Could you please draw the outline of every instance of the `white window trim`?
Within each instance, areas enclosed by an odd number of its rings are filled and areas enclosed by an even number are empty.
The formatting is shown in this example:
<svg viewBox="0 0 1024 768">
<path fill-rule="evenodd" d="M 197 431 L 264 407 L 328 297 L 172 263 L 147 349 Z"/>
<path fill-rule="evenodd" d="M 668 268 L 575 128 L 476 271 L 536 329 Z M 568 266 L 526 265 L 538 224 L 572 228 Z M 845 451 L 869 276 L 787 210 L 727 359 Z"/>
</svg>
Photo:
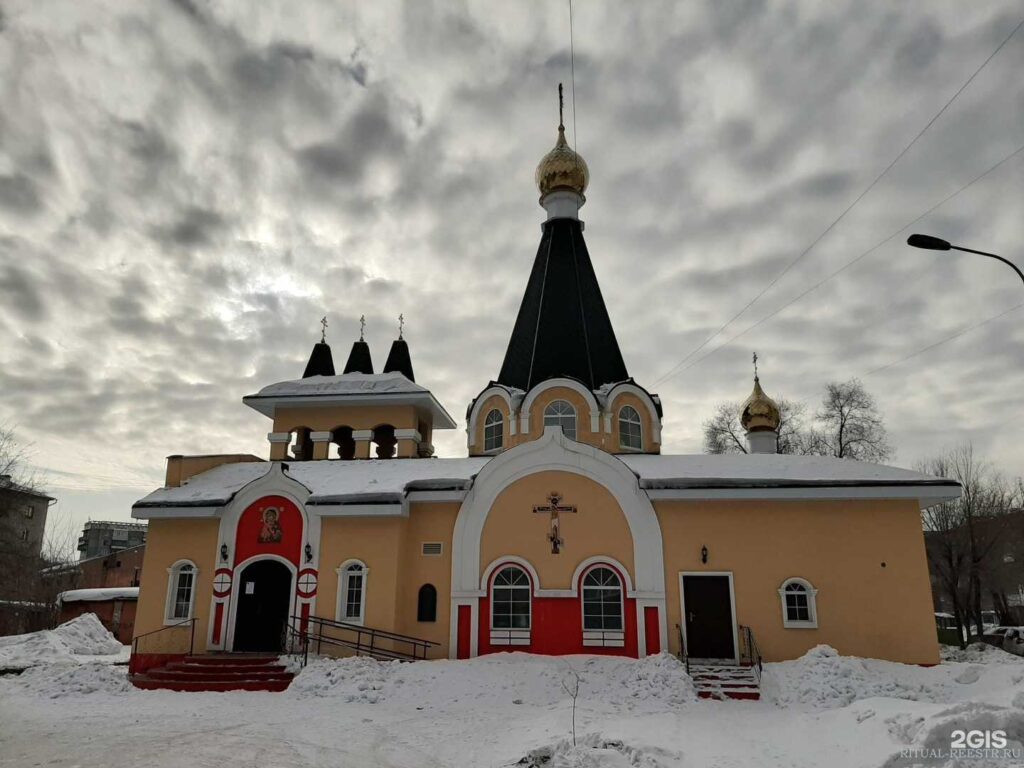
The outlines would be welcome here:
<svg viewBox="0 0 1024 768">
<path fill-rule="evenodd" d="M 643 436 L 644 432 L 643 425 L 643 420 L 636 408 L 627 403 L 620 407 L 617 414 L 617 425 L 619 436 L 619 446 L 620 450 L 639 452 L 643 452 L 644 448 L 644 441 Z M 623 418 L 622 413 L 627 407 L 637 416 L 636 424 L 639 428 L 639 446 L 631 446 L 623 444 L 623 435 L 622 426 Z M 632 424 L 634 423 L 631 419 L 628 423 Z"/>
<path fill-rule="evenodd" d="M 365 625 L 366 611 L 366 603 L 368 587 L 368 574 L 369 570 L 364 562 L 358 559 L 350 559 L 343 562 L 336 570 L 338 577 L 338 591 L 336 603 L 336 621 L 361 626 Z M 360 615 L 358 619 L 346 618 L 344 612 L 347 601 L 348 583 L 348 566 L 359 565 L 361 569 L 362 581 L 360 599 Z"/>
<path fill-rule="evenodd" d="M 165 604 L 164 619 L 164 625 L 169 626 L 185 622 L 195 618 L 195 608 L 199 569 L 192 560 L 183 559 L 175 562 L 167 569 L 168 575 L 168 586 Z M 176 600 L 176 591 L 179 572 L 184 566 L 191 566 L 193 574 L 188 615 L 185 617 L 173 617 L 173 611 Z"/>
<path fill-rule="evenodd" d="M 511 562 L 504 562 L 495 568 L 489 581 L 490 585 L 489 593 L 490 611 L 490 645 L 526 646 L 530 645 L 532 632 L 532 605 L 534 594 L 533 578 L 530 572 L 519 563 Z M 528 628 L 495 628 L 494 623 L 494 613 L 495 603 L 494 596 L 496 587 L 494 583 L 498 575 L 507 568 L 513 568 L 521 572 L 526 578 L 528 582 L 529 599 Z M 503 589 L 510 589 L 513 587 L 499 587 Z"/>
<path fill-rule="evenodd" d="M 586 569 L 580 576 L 578 584 L 580 606 L 581 628 L 583 639 L 583 646 L 588 647 L 624 647 L 626 618 L 625 613 L 625 584 L 623 576 L 616 568 L 606 562 L 595 562 Z M 584 602 L 587 589 L 601 589 L 601 587 L 586 587 L 584 583 L 586 576 L 593 571 L 600 568 L 610 570 L 616 577 L 619 583 L 618 591 L 619 597 L 620 619 L 622 626 L 621 630 L 589 629 L 585 627 L 585 615 Z"/>
<path fill-rule="evenodd" d="M 566 435 L 569 439 L 578 440 L 579 436 L 579 414 L 575 406 L 570 402 L 562 398 L 557 398 L 546 404 L 542 413 L 542 423 L 545 428 L 549 426 L 559 426 L 565 434 L 564 426 L 561 423 L 549 425 L 547 422 L 548 412 L 552 407 L 560 403 L 564 403 L 571 410 L 573 417 L 574 427 L 572 436 Z M 552 417 L 558 417 L 559 421 L 568 414 L 552 414 Z"/>
<path fill-rule="evenodd" d="M 483 429 L 483 449 L 485 454 L 494 454 L 500 452 L 504 447 L 504 431 L 505 418 L 500 409 L 496 408 L 492 408 L 485 414 Z M 498 445 L 488 448 L 487 443 L 487 436 L 488 426 L 494 426 L 496 423 L 499 428 L 498 441 Z M 490 415 L 494 413 L 498 413 L 498 420 L 489 424 Z"/>
<path fill-rule="evenodd" d="M 805 629 L 818 629 L 818 617 L 816 605 L 816 597 L 818 590 L 813 587 L 809 581 L 799 577 L 790 577 L 783 582 L 778 591 L 780 598 L 783 622 L 784 628 Z M 804 587 L 808 599 L 809 621 L 795 621 L 788 618 L 786 602 L 786 587 L 791 584 L 798 584 Z"/>
</svg>

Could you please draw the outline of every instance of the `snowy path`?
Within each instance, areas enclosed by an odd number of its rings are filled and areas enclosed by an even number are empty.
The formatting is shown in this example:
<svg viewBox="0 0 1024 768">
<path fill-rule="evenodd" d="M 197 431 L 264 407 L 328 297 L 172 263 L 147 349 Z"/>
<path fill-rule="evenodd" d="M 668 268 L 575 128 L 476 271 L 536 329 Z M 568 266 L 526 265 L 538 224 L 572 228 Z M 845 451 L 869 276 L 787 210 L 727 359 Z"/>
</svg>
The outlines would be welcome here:
<svg viewBox="0 0 1024 768">
<path fill-rule="evenodd" d="M 54 664 L 35 667 L 19 677 L 0 678 L 0 768 L 47 766 L 91 768 L 128 764 L 158 768 L 306 768 L 348 766 L 363 768 L 482 768 L 513 765 L 534 749 L 555 748 L 551 768 L 652 768 L 761 766 L 772 768 L 883 766 L 904 747 L 947 741 L 951 727 L 1002 727 L 1018 742 L 1024 738 L 1024 662 L 997 651 L 931 669 L 840 657 L 829 649 L 817 649 L 799 661 L 770 665 L 766 672 L 767 701 L 754 702 L 697 701 L 679 662 L 667 656 L 639 661 L 590 657 L 547 658 L 521 654 L 492 656 L 468 662 L 380 663 L 365 659 L 315 662 L 283 693 L 184 693 L 134 690 L 125 683 L 123 666 Z M 577 721 L 580 749 L 568 749 L 571 701 L 561 686 L 571 668 L 582 676 Z M 1004 760 L 990 764 L 1002 768 L 1015 764 Z"/>
</svg>

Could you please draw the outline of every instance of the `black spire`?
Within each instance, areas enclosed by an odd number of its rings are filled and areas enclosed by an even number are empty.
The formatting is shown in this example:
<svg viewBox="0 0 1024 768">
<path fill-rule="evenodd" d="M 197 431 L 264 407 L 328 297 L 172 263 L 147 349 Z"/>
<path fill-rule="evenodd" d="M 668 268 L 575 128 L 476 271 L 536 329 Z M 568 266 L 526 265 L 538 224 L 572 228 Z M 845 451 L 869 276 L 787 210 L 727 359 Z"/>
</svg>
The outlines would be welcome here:
<svg viewBox="0 0 1024 768">
<path fill-rule="evenodd" d="M 307 365 L 303 374 L 303 378 L 320 375 L 325 376 L 335 376 L 335 369 L 331 349 L 326 342 L 322 341 L 315 344 L 308 361 Z"/>
<path fill-rule="evenodd" d="M 345 374 L 356 372 L 359 373 L 370 374 L 374 373 L 369 344 L 362 339 L 354 342 L 343 372 Z"/>
<path fill-rule="evenodd" d="M 401 373 L 411 381 L 415 381 L 411 360 L 408 343 L 401 337 L 393 342 L 386 362 L 383 371 L 384 373 L 395 372 Z"/>
<path fill-rule="evenodd" d="M 572 218 L 555 218 L 545 222 L 539 248 L 498 379 L 498 383 L 525 390 L 544 380 L 562 376 L 578 379 L 590 389 L 629 378 L 583 237 L 580 221 Z"/>
</svg>

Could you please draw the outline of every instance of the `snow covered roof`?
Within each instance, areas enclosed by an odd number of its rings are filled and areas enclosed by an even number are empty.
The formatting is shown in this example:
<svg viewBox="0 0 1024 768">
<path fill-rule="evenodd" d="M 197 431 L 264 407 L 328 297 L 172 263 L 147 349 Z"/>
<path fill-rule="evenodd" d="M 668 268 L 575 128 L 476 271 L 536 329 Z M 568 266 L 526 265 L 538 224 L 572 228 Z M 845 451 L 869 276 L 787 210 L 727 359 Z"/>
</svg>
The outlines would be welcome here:
<svg viewBox="0 0 1024 768">
<path fill-rule="evenodd" d="M 618 457 L 637 475 L 641 486 L 654 498 L 713 498 L 728 494 L 758 498 L 807 490 L 822 498 L 848 498 L 851 489 L 872 490 L 874 498 L 903 497 L 934 501 L 957 498 L 960 487 L 953 481 L 893 467 L 827 457 L 755 454 L 751 455 L 627 455 Z M 347 461 L 327 460 L 284 463 L 286 475 L 309 489 L 308 505 L 326 505 L 403 502 L 412 491 L 466 491 L 491 457 L 404 459 Z M 228 463 L 190 478 L 181 487 L 160 488 L 134 504 L 135 517 L 148 517 L 147 509 L 192 507 L 211 509 L 226 505 L 243 487 L 275 470 L 274 462 Z"/>
<path fill-rule="evenodd" d="M 447 490 L 468 488 L 472 479 L 487 462 L 489 456 L 459 459 L 404 459 L 339 461 L 325 460 L 287 463 L 287 475 L 312 491 L 307 504 L 333 504 L 349 502 L 399 500 L 412 490 Z M 158 489 L 134 504 L 135 509 L 156 507 L 223 506 L 242 488 L 272 470 L 274 465 L 267 462 L 226 464 L 192 477 L 181 486 Z"/>
<path fill-rule="evenodd" d="M 57 599 L 58 603 L 89 601 L 102 601 L 118 599 L 137 600 L 139 593 L 139 587 L 110 587 L 106 588 L 95 588 L 71 590 L 60 593 Z"/>
<path fill-rule="evenodd" d="M 643 455 L 637 454 L 618 457 L 637 474 L 643 488 L 706 488 L 835 486 L 877 486 L 894 485 L 957 486 L 955 481 L 894 467 L 852 460 L 820 456 L 802 456 L 783 454 L 669 455 Z"/>
<path fill-rule="evenodd" d="M 243 397 L 243 403 L 272 418 L 276 405 L 300 406 L 334 404 L 379 404 L 383 401 L 396 405 L 416 405 L 431 413 L 434 418 L 434 428 L 455 428 L 455 423 L 447 412 L 427 389 L 415 383 L 398 371 L 377 374 L 349 373 L 331 376 L 318 375 L 270 384 L 256 393 Z"/>
</svg>

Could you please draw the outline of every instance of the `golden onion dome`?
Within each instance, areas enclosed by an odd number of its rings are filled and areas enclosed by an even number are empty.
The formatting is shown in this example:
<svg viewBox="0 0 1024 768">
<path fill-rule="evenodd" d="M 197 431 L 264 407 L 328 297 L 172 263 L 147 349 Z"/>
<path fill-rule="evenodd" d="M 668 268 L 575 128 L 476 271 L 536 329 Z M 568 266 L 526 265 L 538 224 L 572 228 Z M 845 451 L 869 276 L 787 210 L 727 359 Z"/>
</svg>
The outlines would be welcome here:
<svg viewBox="0 0 1024 768">
<path fill-rule="evenodd" d="M 582 197 L 589 183 L 589 171 L 585 160 L 568 145 L 565 137 L 564 124 L 558 126 L 558 137 L 555 147 L 542 158 L 536 170 L 535 179 L 542 198 L 552 192 L 565 189 L 576 193 Z"/>
<path fill-rule="evenodd" d="M 778 406 L 761 388 L 758 377 L 755 375 L 753 391 L 743 404 L 740 419 L 743 428 L 748 432 L 767 431 L 778 431 L 781 420 L 781 414 Z"/>
</svg>

